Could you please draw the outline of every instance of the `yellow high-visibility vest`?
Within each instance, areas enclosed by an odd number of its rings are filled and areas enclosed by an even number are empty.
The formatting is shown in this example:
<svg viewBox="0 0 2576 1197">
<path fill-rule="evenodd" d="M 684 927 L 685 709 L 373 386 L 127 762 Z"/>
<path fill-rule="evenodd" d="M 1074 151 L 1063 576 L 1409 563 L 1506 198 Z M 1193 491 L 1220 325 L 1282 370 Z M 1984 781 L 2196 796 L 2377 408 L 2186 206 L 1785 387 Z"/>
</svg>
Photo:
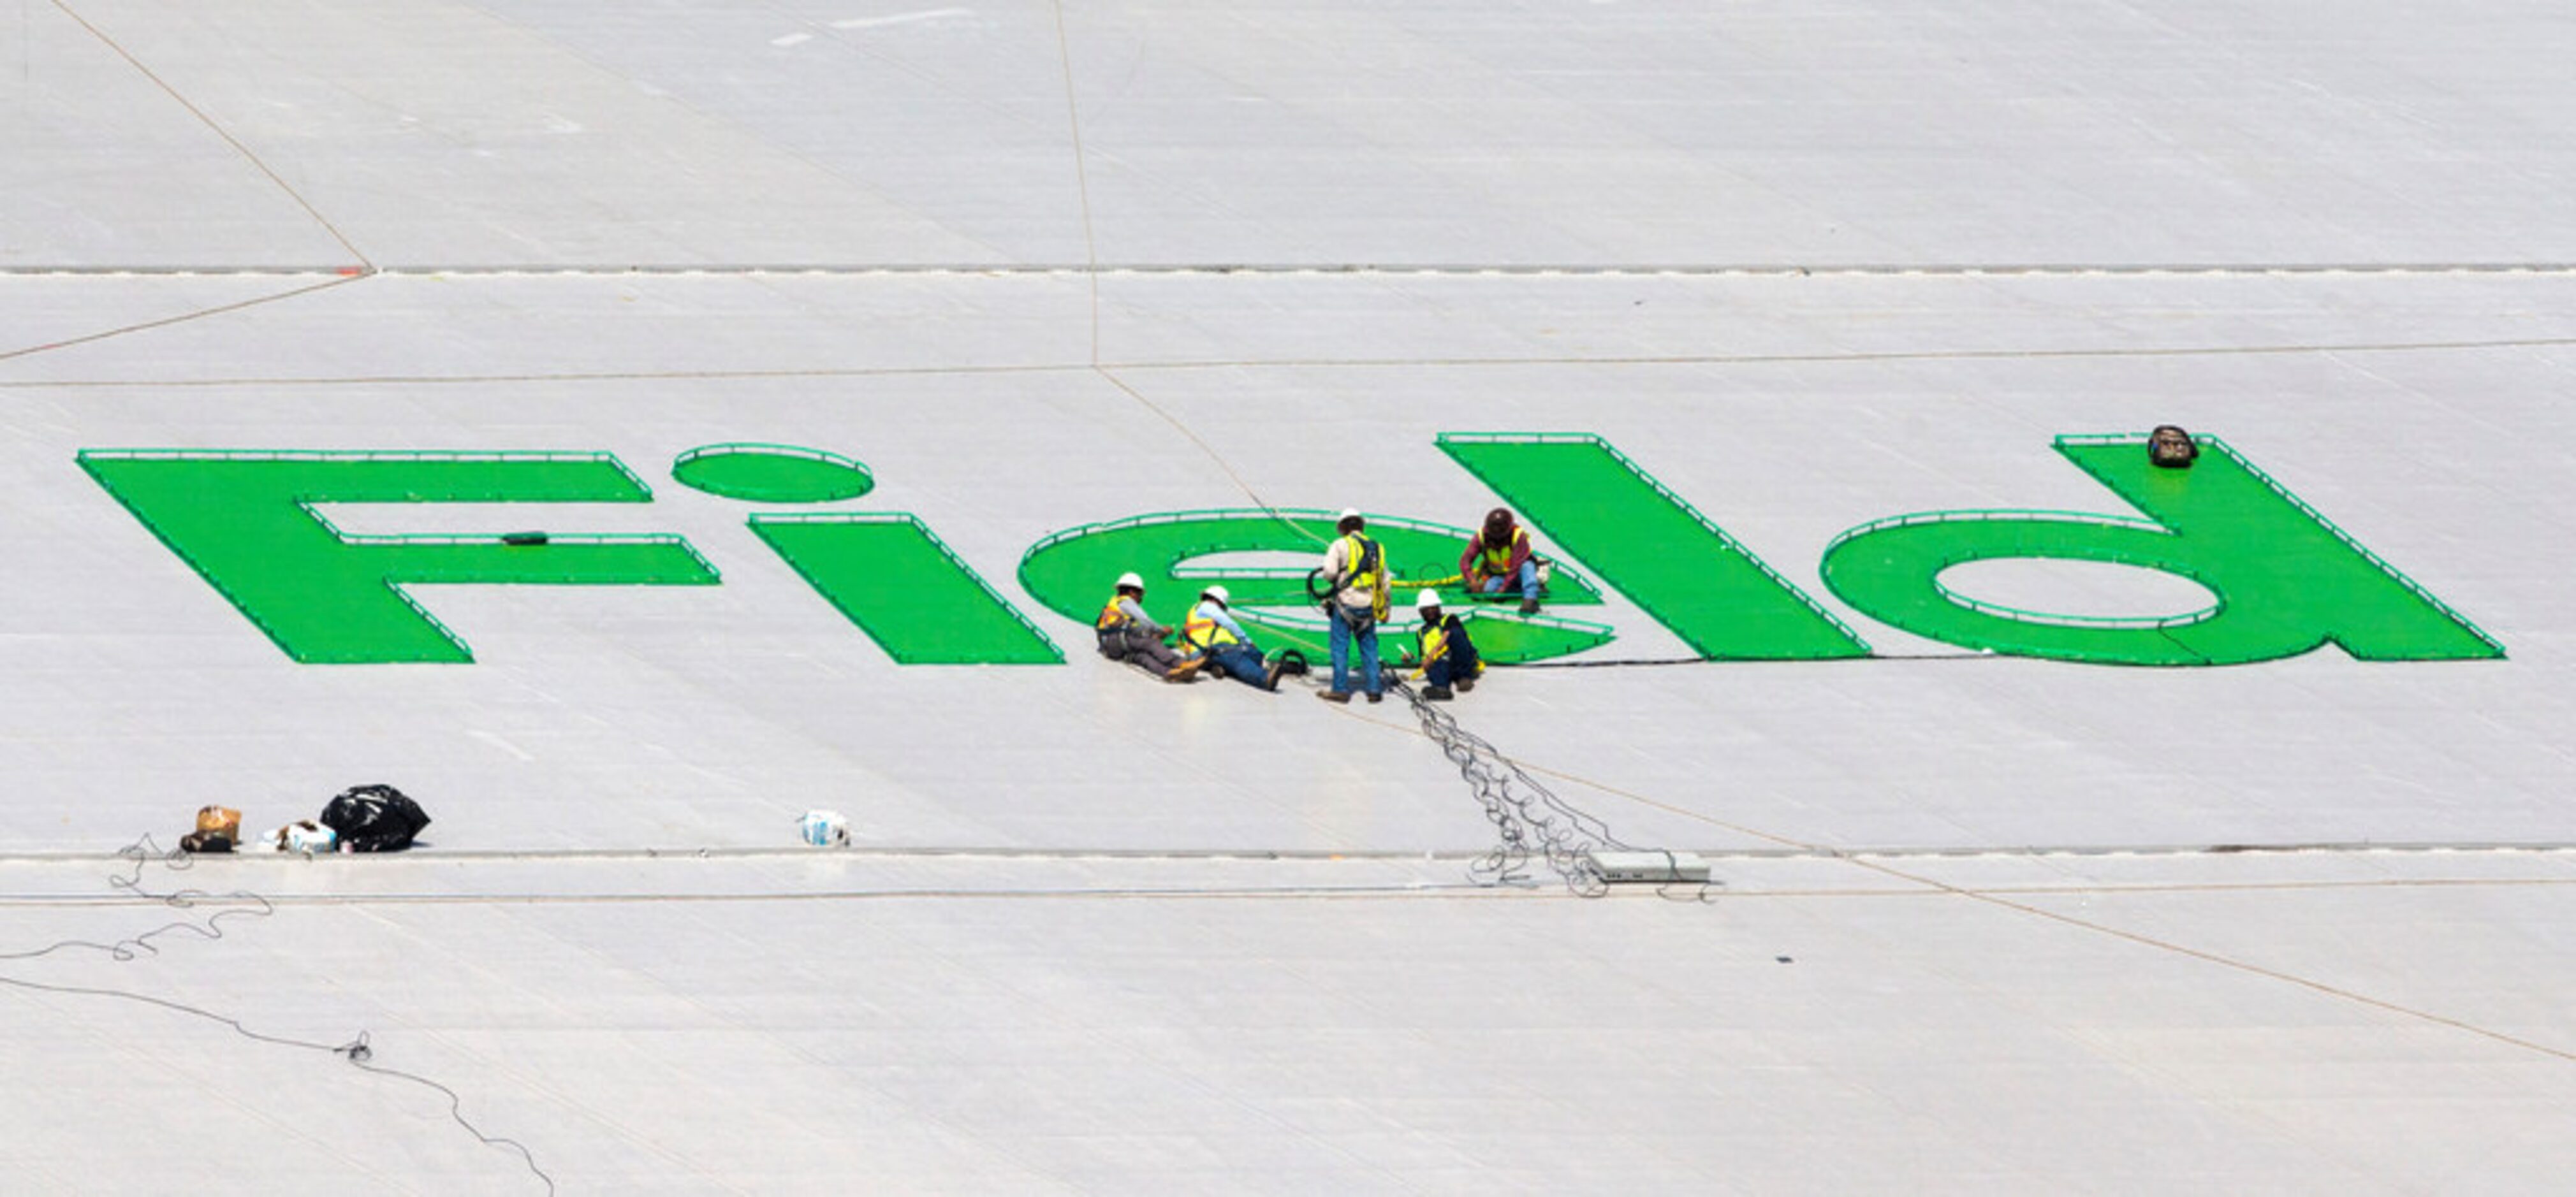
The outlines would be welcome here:
<svg viewBox="0 0 2576 1197">
<path fill-rule="evenodd" d="M 1223 645 L 1240 643 L 1237 637 L 1216 621 L 1200 614 L 1200 608 L 1194 608 L 1184 624 L 1184 640 L 1204 651 Z"/>
<path fill-rule="evenodd" d="M 1446 620 L 1441 623 L 1430 625 L 1424 629 L 1421 635 L 1422 646 L 1420 663 L 1425 668 L 1442 657 L 1447 648 Z"/>
</svg>

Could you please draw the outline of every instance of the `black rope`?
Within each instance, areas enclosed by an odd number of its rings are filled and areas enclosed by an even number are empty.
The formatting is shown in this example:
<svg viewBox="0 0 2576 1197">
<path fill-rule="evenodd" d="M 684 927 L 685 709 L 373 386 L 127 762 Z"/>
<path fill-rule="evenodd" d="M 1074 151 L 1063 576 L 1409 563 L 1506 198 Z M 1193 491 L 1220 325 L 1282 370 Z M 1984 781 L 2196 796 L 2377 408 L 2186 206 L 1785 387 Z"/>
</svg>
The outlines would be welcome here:
<svg viewBox="0 0 2576 1197">
<path fill-rule="evenodd" d="M 201 922 L 183 919 L 128 938 L 105 943 L 69 938 L 35 950 L 0 954 L 0 961 L 33 960 L 78 947 L 101 951 L 120 963 L 158 952 L 154 939 L 184 931 L 210 941 L 224 938 L 219 923 L 226 917 L 265 918 L 275 915 L 275 905 L 258 894 L 240 890 L 218 896 L 194 888 L 155 893 L 141 885 L 145 867 L 155 863 L 172 872 L 185 872 L 196 863 L 188 852 L 162 849 L 148 833 L 115 854 L 130 866 L 128 871 L 108 876 L 108 886 L 146 901 L 185 911 L 211 899 L 238 902 L 245 905 L 215 912 Z M 557 1191 L 555 1183 L 522 1142 L 485 1133 L 463 1114 L 461 1094 L 447 1085 L 417 1073 L 374 1064 L 369 1032 L 362 1030 L 350 1041 L 338 1045 L 254 1031 L 239 1019 L 185 1002 L 122 989 L 56 984 L 0 974 L 0 984 L 24 991 L 114 999 L 147 1005 L 213 1022 L 255 1042 L 327 1053 L 340 1057 L 364 1071 L 417 1084 L 448 1097 L 450 1118 L 484 1145 L 515 1151 L 550 1196 Z"/>
<path fill-rule="evenodd" d="M 184 872 L 194 866 L 193 858 L 185 851 L 163 851 L 148 834 L 115 854 L 129 864 L 129 871 L 107 877 L 108 885 L 145 901 L 154 902 L 179 910 L 189 910 L 209 900 L 242 903 L 239 907 L 216 911 L 200 923 L 182 919 L 132 937 L 105 943 L 69 938 L 32 951 L 0 953 L 0 961 L 35 959 L 77 947 L 100 951 L 118 961 L 129 961 L 143 954 L 159 954 L 152 940 L 183 932 L 211 941 L 225 937 L 219 924 L 227 917 L 264 918 L 274 915 L 275 907 L 259 894 L 238 890 L 218 895 L 199 889 L 181 889 L 159 894 L 142 888 L 141 880 L 146 864 L 158 863 L 171 872 Z"/>
</svg>

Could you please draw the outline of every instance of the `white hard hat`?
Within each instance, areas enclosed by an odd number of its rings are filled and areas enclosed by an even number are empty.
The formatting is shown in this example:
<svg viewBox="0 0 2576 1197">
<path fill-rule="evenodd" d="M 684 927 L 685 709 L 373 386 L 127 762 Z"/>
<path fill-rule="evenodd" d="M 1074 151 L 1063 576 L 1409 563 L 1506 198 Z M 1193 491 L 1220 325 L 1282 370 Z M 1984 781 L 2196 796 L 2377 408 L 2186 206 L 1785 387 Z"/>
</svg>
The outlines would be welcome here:
<svg viewBox="0 0 2576 1197">
<path fill-rule="evenodd" d="M 1344 508 L 1338 515 L 1337 522 L 1364 518 L 1359 510 L 1352 508 Z"/>
<path fill-rule="evenodd" d="M 1436 590 L 1426 588 L 1419 592 L 1415 605 L 1417 609 L 1436 608 L 1441 606 L 1441 601 Z"/>
<path fill-rule="evenodd" d="M 1230 605 L 1230 592 L 1222 585 L 1211 585 L 1201 592 L 1201 598 L 1211 598 L 1217 601 L 1222 605 Z"/>
<path fill-rule="evenodd" d="M 1132 571 L 1121 575 L 1117 580 L 1115 585 L 1119 588 L 1127 588 L 1144 589 L 1144 583 L 1140 576 Z"/>
</svg>

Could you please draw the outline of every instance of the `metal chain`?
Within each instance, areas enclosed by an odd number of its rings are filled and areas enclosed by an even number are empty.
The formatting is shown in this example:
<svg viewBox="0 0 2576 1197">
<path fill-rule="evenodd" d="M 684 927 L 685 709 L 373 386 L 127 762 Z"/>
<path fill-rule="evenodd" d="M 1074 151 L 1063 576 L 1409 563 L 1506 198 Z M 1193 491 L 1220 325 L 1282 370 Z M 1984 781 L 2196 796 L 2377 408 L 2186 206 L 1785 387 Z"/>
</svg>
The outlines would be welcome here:
<svg viewBox="0 0 2576 1197">
<path fill-rule="evenodd" d="M 1485 740 L 1461 727 L 1452 715 L 1397 678 L 1388 686 L 1409 702 L 1423 730 L 1457 768 L 1499 836 L 1496 847 L 1469 866 L 1469 877 L 1484 885 L 1528 884 L 1530 861 L 1540 859 L 1578 896 L 1599 897 L 1609 888 L 1590 854 L 1598 849 L 1629 849 L 1601 820 L 1570 805 Z"/>
</svg>

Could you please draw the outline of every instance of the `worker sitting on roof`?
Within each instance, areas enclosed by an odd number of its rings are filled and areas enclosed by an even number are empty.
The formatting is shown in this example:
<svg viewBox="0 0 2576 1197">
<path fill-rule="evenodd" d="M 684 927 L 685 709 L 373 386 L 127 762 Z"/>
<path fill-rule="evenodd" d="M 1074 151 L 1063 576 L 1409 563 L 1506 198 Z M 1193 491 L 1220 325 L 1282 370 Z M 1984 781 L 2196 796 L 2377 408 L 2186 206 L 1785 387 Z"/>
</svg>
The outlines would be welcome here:
<svg viewBox="0 0 2576 1197">
<path fill-rule="evenodd" d="M 1471 538 L 1460 560 L 1460 574 L 1464 585 L 1475 594 L 1502 594 L 1509 586 L 1521 594 L 1520 614 L 1529 615 L 1540 609 L 1543 580 L 1540 561 L 1533 555 L 1527 530 L 1519 527 L 1509 510 L 1498 507 L 1486 514 L 1481 532 Z"/>
<path fill-rule="evenodd" d="M 1251 644 L 1251 637 L 1229 613 L 1230 592 L 1223 585 L 1211 585 L 1200 594 L 1200 601 L 1183 624 L 1183 639 L 1205 664 L 1261 690 L 1276 691 L 1284 664 L 1266 661 L 1263 653 Z"/>
<path fill-rule="evenodd" d="M 1364 534 L 1365 520 L 1356 509 L 1344 509 L 1337 520 L 1338 538 L 1330 545 L 1319 573 L 1332 589 L 1322 601 L 1330 622 L 1329 644 L 1333 670 L 1332 688 L 1317 695 L 1327 701 L 1347 703 L 1352 695 L 1352 648 L 1356 642 L 1361 666 L 1359 678 L 1371 703 L 1382 701 L 1382 686 L 1376 624 L 1385 617 L 1388 587 L 1382 546 Z"/>
<path fill-rule="evenodd" d="M 1198 658 L 1184 660 L 1163 642 L 1174 630 L 1151 619 L 1140 606 L 1145 592 L 1141 578 L 1133 572 L 1122 575 L 1116 582 L 1116 592 L 1097 617 L 1095 626 L 1100 652 L 1109 659 L 1130 661 L 1171 682 L 1188 681 L 1204 661 Z"/>
<path fill-rule="evenodd" d="M 1416 633 L 1418 669 L 1414 675 L 1428 682 L 1421 697 L 1435 702 L 1452 699 L 1454 690 L 1471 690 L 1485 667 L 1460 618 L 1444 613 L 1436 590 L 1421 590 L 1415 604 L 1422 623 Z"/>
</svg>

